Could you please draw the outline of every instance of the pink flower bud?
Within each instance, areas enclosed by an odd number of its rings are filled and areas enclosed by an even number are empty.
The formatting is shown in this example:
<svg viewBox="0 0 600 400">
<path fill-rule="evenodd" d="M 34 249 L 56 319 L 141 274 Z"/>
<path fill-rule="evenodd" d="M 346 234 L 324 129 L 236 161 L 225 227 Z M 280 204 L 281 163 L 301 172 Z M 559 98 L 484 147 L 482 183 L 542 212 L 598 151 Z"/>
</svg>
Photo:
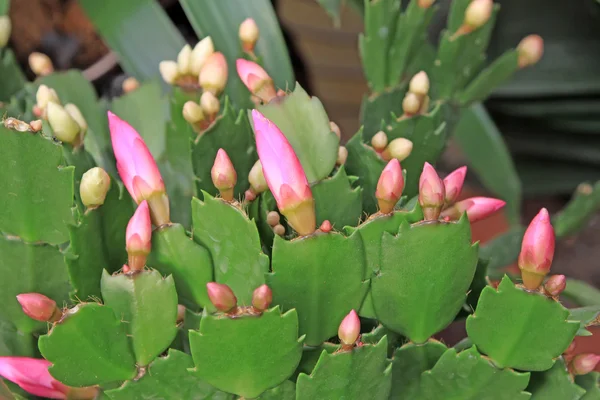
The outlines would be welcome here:
<svg viewBox="0 0 600 400">
<path fill-rule="evenodd" d="M 233 292 L 227 285 L 214 282 L 210 282 L 206 284 L 208 296 L 210 300 L 215 307 L 220 311 L 225 313 L 229 312 L 237 306 L 237 299 Z"/>
<path fill-rule="evenodd" d="M 224 56 L 221 52 L 213 52 L 207 59 L 200 71 L 199 78 L 199 83 L 203 89 L 211 92 L 216 95 L 222 92 L 226 85 L 228 74 L 228 69 L 226 60 Z"/>
<path fill-rule="evenodd" d="M 51 376 L 47 369 L 53 364 L 44 359 L 38 359 L 26 357 L 0 357 L 0 376 L 14 383 L 30 394 L 44 398 L 57 399 L 67 399 L 70 388 L 60 382 Z"/>
<path fill-rule="evenodd" d="M 152 229 L 148 205 L 145 199 L 138 207 L 127 225 L 126 234 L 126 247 L 128 254 L 128 266 L 135 271 L 141 271 L 146 263 L 146 259 L 151 250 L 151 241 Z"/>
<path fill-rule="evenodd" d="M 109 111 L 108 116 L 112 145 L 117 163 L 117 169 L 123 183 L 134 200 L 139 204 L 144 200 L 148 200 L 152 219 L 156 226 L 160 226 L 170 222 L 168 197 L 166 195 L 165 187 L 159 170 L 146 144 L 137 132 L 127 123 Z"/>
<path fill-rule="evenodd" d="M 570 369 L 574 375 L 584 375 L 589 373 L 593 371 L 600 362 L 600 355 L 593 354 L 589 353 L 580 354 L 575 356 L 571 362 Z"/>
<path fill-rule="evenodd" d="M 252 304 L 255 309 L 259 311 L 264 311 L 268 309 L 272 301 L 272 291 L 265 283 L 253 291 Z"/>
<path fill-rule="evenodd" d="M 517 48 L 518 56 L 518 66 L 522 68 L 536 64 L 540 60 L 543 55 L 544 49 L 544 42 L 542 38 L 538 35 L 529 35 L 522 39 Z"/>
<path fill-rule="evenodd" d="M 544 289 L 549 296 L 555 297 L 559 296 L 563 292 L 566 287 L 566 279 L 565 275 L 553 275 L 548 279 L 544 285 Z"/>
<path fill-rule="evenodd" d="M 404 179 L 400 162 L 396 159 L 391 159 L 388 163 L 381 174 L 378 182 L 375 196 L 378 200 L 379 208 L 381 213 L 386 214 L 393 212 L 395 206 L 402 194 L 404 186 Z"/>
<path fill-rule="evenodd" d="M 462 190 L 468 167 L 464 166 L 457 169 L 448 175 L 443 181 L 445 189 L 445 205 L 448 206 L 454 204 L 458 199 Z"/>
<path fill-rule="evenodd" d="M 453 220 L 458 220 L 466 211 L 469 221 L 472 223 L 479 221 L 488 217 L 505 206 L 506 202 L 498 199 L 483 197 L 475 197 L 463 200 L 455 204 L 441 213 L 442 218 L 445 218 Z"/>
<path fill-rule="evenodd" d="M 237 71 L 240 78 L 244 84 L 252 94 L 256 96 L 266 103 L 273 99 L 277 95 L 272 78 L 268 74 L 261 66 L 254 62 L 243 59 L 237 59 L 236 64 Z"/>
<path fill-rule="evenodd" d="M 319 229 L 324 233 L 328 233 L 331 232 L 332 228 L 332 224 L 331 223 L 329 220 L 324 220 L 326 221 L 323 221 Z"/>
<path fill-rule="evenodd" d="M 240 24 L 239 31 L 239 38 L 242 44 L 243 49 L 247 52 L 252 53 L 255 45 L 259 37 L 259 29 L 255 21 L 251 18 L 247 18 Z"/>
<path fill-rule="evenodd" d="M 348 346 L 352 346 L 358 339 L 360 332 L 360 321 L 358 316 L 355 310 L 351 310 L 351 311 L 342 321 L 339 327 L 338 331 L 338 335 L 342 344 Z"/>
<path fill-rule="evenodd" d="M 423 211 L 424 216 L 424 220 L 437 220 L 439 217 L 444 203 L 445 193 L 444 184 L 431 164 L 425 161 L 423 171 L 420 177 L 419 188 L 419 202 Z"/>
<path fill-rule="evenodd" d="M 266 181 L 277 203 L 279 210 L 287 219 L 289 224 L 302 236 L 312 234 L 316 228 L 316 218 L 312 193 L 302 166 L 292 147 L 278 127 L 256 110 L 252 110 L 252 114 L 258 154 Z"/>
<path fill-rule="evenodd" d="M 548 211 L 543 207 L 538 214 L 533 219 L 525 232 L 519 257 L 518 264 L 522 274 L 523 284 L 529 289 L 533 290 L 537 289 L 542 282 L 544 277 L 549 271 L 553 260 L 555 244 L 555 236 Z"/>
<path fill-rule="evenodd" d="M 31 318 L 38 321 L 48 322 L 56 322 L 62 315 L 61 311 L 58 308 L 55 301 L 42 294 L 36 293 L 24 293 L 16 296 L 16 297 L 22 308 L 24 313 Z"/>
<path fill-rule="evenodd" d="M 233 165 L 225 150 L 219 148 L 215 161 L 211 170 L 211 175 L 214 186 L 218 189 L 223 199 L 227 201 L 233 201 L 234 194 L 233 190 L 237 181 L 237 175 Z"/>
</svg>

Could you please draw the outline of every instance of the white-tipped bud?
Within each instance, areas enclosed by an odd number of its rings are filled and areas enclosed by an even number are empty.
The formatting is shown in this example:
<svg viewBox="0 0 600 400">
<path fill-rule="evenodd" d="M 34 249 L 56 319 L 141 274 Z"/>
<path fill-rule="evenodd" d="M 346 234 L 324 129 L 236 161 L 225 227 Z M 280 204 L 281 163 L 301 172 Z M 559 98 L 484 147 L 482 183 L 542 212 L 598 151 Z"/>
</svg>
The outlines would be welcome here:
<svg viewBox="0 0 600 400">
<path fill-rule="evenodd" d="M 410 81 L 409 88 L 409 92 L 413 93 L 420 96 L 424 96 L 428 94 L 430 87 L 430 82 L 428 77 L 425 71 L 421 71 L 414 75 Z"/>
<path fill-rule="evenodd" d="M 88 127 L 87 121 L 85 119 L 80 110 L 76 105 L 69 103 L 64 106 L 64 108 L 71 117 L 76 121 L 80 128 L 82 132 L 83 132 L 87 131 Z"/>
<path fill-rule="evenodd" d="M 348 152 L 347 148 L 343 146 L 339 146 L 338 150 L 338 154 L 336 162 L 337 165 L 344 165 L 346 161 L 348 156 Z"/>
<path fill-rule="evenodd" d="M 408 92 L 403 99 L 402 106 L 404 114 L 409 115 L 413 115 L 419 112 L 421 106 L 421 102 L 418 95 L 411 92 Z"/>
<path fill-rule="evenodd" d="M 374 149 L 378 152 L 382 151 L 387 147 L 388 143 L 388 138 L 385 132 L 381 131 L 380 131 L 375 134 L 371 140 L 371 144 Z"/>
<path fill-rule="evenodd" d="M 8 43 L 11 34 L 12 26 L 10 19 L 7 15 L 2 15 L 4 16 L 0 16 L 0 48 L 5 48 Z"/>
<path fill-rule="evenodd" d="M 335 133 L 338 138 L 341 138 L 341 131 L 339 127 L 335 122 L 331 121 L 329 122 L 330 128 L 330 130 Z"/>
<path fill-rule="evenodd" d="M 192 49 L 190 45 L 186 44 L 181 50 L 178 54 L 177 59 L 178 74 L 183 75 L 190 74 L 191 72 Z"/>
<path fill-rule="evenodd" d="M 465 13 L 464 24 L 473 30 L 479 28 L 487 23 L 491 16 L 493 9 L 493 0 L 473 0 L 466 9 Z"/>
<path fill-rule="evenodd" d="M 260 160 L 257 160 L 249 173 L 249 182 L 254 193 L 257 194 L 261 193 L 267 190 L 268 186 L 265 178 Z"/>
<path fill-rule="evenodd" d="M 210 36 L 208 36 L 203 39 L 197 43 L 192 52 L 191 59 L 191 71 L 193 75 L 199 75 L 202 68 L 204 64 L 208 58 L 214 51 L 214 45 L 212 40 Z"/>
<path fill-rule="evenodd" d="M 41 84 L 36 93 L 36 103 L 38 107 L 42 110 L 46 108 L 49 102 L 52 102 L 58 104 L 60 103 L 56 92 L 54 89 L 50 89 L 48 86 Z"/>
<path fill-rule="evenodd" d="M 243 49 L 248 52 L 252 52 L 257 41 L 259 37 L 259 29 L 255 21 L 251 18 L 248 18 L 240 24 L 239 31 L 239 38 L 242 44 Z"/>
<path fill-rule="evenodd" d="M 110 178 L 106 171 L 98 167 L 94 167 L 83 174 L 80 185 L 80 195 L 82 203 L 87 207 L 97 207 L 103 204 L 104 202 L 110 186 Z"/>
<path fill-rule="evenodd" d="M 203 120 L 204 118 L 204 114 L 201 106 L 193 101 L 188 101 L 184 104 L 182 113 L 185 120 L 190 124 L 194 124 Z"/>
<path fill-rule="evenodd" d="M 29 56 L 28 60 L 30 69 L 38 76 L 45 76 L 50 74 L 54 72 L 54 68 L 51 59 L 45 54 L 37 52 L 32 52 Z"/>
<path fill-rule="evenodd" d="M 409 140 L 405 138 L 398 138 L 393 140 L 392 140 L 382 154 L 383 158 L 386 160 L 396 159 L 401 162 L 405 159 L 412 153 L 413 143 Z"/>
<path fill-rule="evenodd" d="M 161 61 L 159 64 L 159 70 L 162 78 L 167 84 L 173 85 L 176 81 L 179 76 L 178 65 L 175 61 Z"/>
<path fill-rule="evenodd" d="M 77 140 L 80 130 L 80 126 L 61 105 L 51 102 L 47 105 L 47 112 L 48 120 L 56 138 L 67 143 L 73 143 Z"/>
<path fill-rule="evenodd" d="M 200 101 L 200 105 L 205 114 L 206 114 L 212 118 L 219 112 L 220 108 L 220 103 L 217 97 L 211 92 L 205 91 L 202 95 Z"/>
<path fill-rule="evenodd" d="M 138 80 L 136 78 L 132 77 L 128 77 L 123 81 L 122 85 L 122 89 L 124 93 L 129 93 L 139 88 L 140 84 Z"/>
</svg>

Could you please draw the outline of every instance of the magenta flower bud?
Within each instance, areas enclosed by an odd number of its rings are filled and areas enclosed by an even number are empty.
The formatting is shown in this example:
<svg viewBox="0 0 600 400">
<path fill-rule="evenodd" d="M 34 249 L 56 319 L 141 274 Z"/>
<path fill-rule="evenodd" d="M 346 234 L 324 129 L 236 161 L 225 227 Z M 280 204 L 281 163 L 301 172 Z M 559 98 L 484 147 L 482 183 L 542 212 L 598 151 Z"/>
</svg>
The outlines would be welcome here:
<svg viewBox="0 0 600 400">
<path fill-rule="evenodd" d="M 207 291 L 209 298 L 212 303 L 219 311 L 227 313 L 231 311 L 236 308 L 237 304 L 237 299 L 233 292 L 227 285 L 221 284 L 214 282 L 210 282 L 206 284 L 207 288 Z"/>
<path fill-rule="evenodd" d="M 207 58 L 200 71 L 199 78 L 199 84 L 203 89 L 212 93 L 216 96 L 223 91 L 226 85 L 228 76 L 228 69 L 226 60 L 224 56 L 221 52 L 214 52 Z"/>
<path fill-rule="evenodd" d="M 445 192 L 444 184 L 431 164 L 425 161 L 423 171 L 420 177 L 419 188 L 419 202 L 423 211 L 424 216 L 424 220 L 437 220 L 439 217 L 444 204 Z"/>
<path fill-rule="evenodd" d="M 565 275 L 553 275 L 548 279 L 544 285 L 544 289 L 549 296 L 555 297 L 559 296 L 563 292 L 566 287 L 566 279 Z"/>
<path fill-rule="evenodd" d="M 375 196 L 378 200 L 379 209 L 381 213 L 386 214 L 393 212 L 395 206 L 402 194 L 404 186 L 404 179 L 400 162 L 396 159 L 391 159 L 388 163 L 381 174 L 378 182 Z"/>
<path fill-rule="evenodd" d="M 458 199 L 462 190 L 467 171 L 467 167 L 463 166 L 455 170 L 446 177 L 443 181 L 445 189 L 445 206 L 453 205 Z"/>
<path fill-rule="evenodd" d="M 332 228 L 332 225 L 330 221 L 328 220 L 324 220 L 326 221 L 323 221 L 319 228 L 323 233 L 327 233 L 331 232 Z"/>
<path fill-rule="evenodd" d="M 272 301 L 272 292 L 270 288 L 265 284 L 264 284 L 259 287 L 253 292 L 252 303 L 253 307 L 257 310 L 262 312 L 268 309 Z"/>
<path fill-rule="evenodd" d="M 505 206 L 506 202 L 498 199 L 483 197 L 475 197 L 463 200 L 455 204 L 441 213 L 442 218 L 453 220 L 458 220 L 466 211 L 469 221 L 472 223 L 479 221 L 488 217 Z"/>
<path fill-rule="evenodd" d="M 214 186 L 218 189 L 223 199 L 227 201 L 234 201 L 234 188 L 237 181 L 237 175 L 234 167 L 227 153 L 223 149 L 219 149 L 216 156 L 215 161 L 211 170 L 211 175 Z"/>
<path fill-rule="evenodd" d="M 553 260 L 555 245 L 555 236 L 548 211 L 543 207 L 527 228 L 522 243 L 521 251 L 518 260 L 518 265 L 521 270 L 523 284 L 529 289 L 534 290 L 538 288 L 549 271 Z"/>
<path fill-rule="evenodd" d="M 338 331 L 338 335 L 342 344 L 346 346 L 352 346 L 358 340 L 360 333 L 360 321 L 358 315 L 355 310 L 351 310 L 351 311 L 342 321 L 339 327 Z"/>
<path fill-rule="evenodd" d="M 289 224 L 302 236 L 310 235 L 316 230 L 316 218 L 312 193 L 302 166 L 292 147 L 278 127 L 256 110 L 252 110 L 252 114 L 258 154 L 266 181 L 270 190 L 275 198 L 280 211 L 287 219 Z"/>
<path fill-rule="evenodd" d="M 133 216 L 128 223 L 126 231 L 126 247 L 128 255 L 128 266 L 134 271 L 139 271 L 143 269 L 145 265 L 147 257 L 151 250 L 151 242 L 152 230 L 149 210 L 147 202 L 144 200 L 137 208 Z"/>
<path fill-rule="evenodd" d="M 261 66 L 254 62 L 243 59 L 237 59 L 236 64 L 236 69 L 241 80 L 251 93 L 261 99 L 264 103 L 268 103 L 272 99 L 277 96 L 274 84 L 272 79 L 268 74 Z"/>
<path fill-rule="evenodd" d="M 123 183 L 134 200 L 139 204 L 144 200 L 148 201 L 153 222 L 157 227 L 170 222 L 169 202 L 161 175 L 156 163 L 144 141 L 132 126 L 109 111 L 108 115 L 112 146 L 117 163 L 117 169 Z"/>
<path fill-rule="evenodd" d="M 54 322 L 60 319 L 62 313 L 57 306 L 56 302 L 44 295 L 37 293 L 24 293 L 16 296 L 16 297 L 22 308 L 24 313 L 31 318 L 38 321 L 49 322 Z"/>
<path fill-rule="evenodd" d="M 600 362 L 600 355 L 593 354 L 589 353 L 580 354 L 575 356 L 571 362 L 570 369 L 574 375 L 584 375 L 589 373 L 593 371 Z"/>
</svg>

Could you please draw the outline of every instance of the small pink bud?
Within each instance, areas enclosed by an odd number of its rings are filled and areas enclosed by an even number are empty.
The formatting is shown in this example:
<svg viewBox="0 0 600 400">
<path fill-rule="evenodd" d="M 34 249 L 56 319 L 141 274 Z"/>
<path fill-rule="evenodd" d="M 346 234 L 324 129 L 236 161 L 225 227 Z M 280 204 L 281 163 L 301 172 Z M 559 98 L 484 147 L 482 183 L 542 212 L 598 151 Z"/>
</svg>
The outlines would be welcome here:
<svg viewBox="0 0 600 400">
<path fill-rule="evenodd" d="M 464 24 L 472 30 L 478 29 L 486 23 L 487 23 L 491 16 L 493 9 L 493 0 L 473 0 L 466 9 L 465 13 Z"/>
<path fill-rule="evenodd" d="M 42 294 L 36 293 L 24 293 L 16 296 L 16 297 L 22 308 L 24 313 L 31 318 L 38 321 L 49 322 L 56 322 L 62 315 L 61 311 L 58 308 L 55 301 Z"/>
<path fill-rule="evenodd" d="M 498 199 L 483 197 L 473 197 L 461 201 L 446 209 L 441 213 L 441 217 L 453 220 L 458 220 L 466 211 L 469 221 L 472 223 L 479 221 L 488 217 L 505 206 L 506 202 Z"/>
<path fill-rule="evenodd" d="M 553 260 L 555 244 L 555 236 L 548 212 L 544 207 L 531 222 L 526 231 L 522 243 L 521 251 L 519 256 L 518 263 L 522 275 L 523 283 L 528 289 L 534 290 L 538 288 L 549 271 Z"/>
<path fill-rule="evenodd" d="M 223 199 L 227 201 L 233 201 L 234 194 L 233 190 L 237 181 L 237 175 L 233 165 L 225 150 L 219 149 L 216 156 L 215 161 L 211 170 L 211 175 L 214 186 L 218 189 Z"/>
<path fill-rule="evenodd" d="M 220 311 L 225 313 L 229 312 L 237 306 L 237 299 L 233 292 L 227 285 L 221 284 L 214 282 L 210 282 L 206 284 L 207 288 L 207 292 L 210 300 L 215 307 Z"/>
<path fill-rule="evenodd" d="M 247 52 L 252 53 L 255 45 L 259 37 L 259 29 L 255 21 L 251 18 L 247 18 L 240 24 L 239 31 L 239 38 L 242 44 L 243 50 Z"/>
<path fill-rule="evenodd" d="M 544 49 L 544 42 L 541 36 L 537 35 L 529 35 L 522 39 L 517 48 L 518 56 L 518 64 L 519 68 L 522 68 L 536 64 L 540 60 L 543 55 Z"/>
<path fill-rule="evenodd" d="M 238 59 L 236 62 L 237 73 L 244 84 L 252 94 L 259 98 L 265 103 L 267 103 L 278 95 L 277 94 L 272 78 L 268 74 L 261 66 L 254 62 L 243 59 Z"/>
<path fill-rule="evenodd" d="M 379 153 L 383 152 L 386 148 L 388 145 L 388 138 L 385 132 L 383 131 L 379 131 L 373 136 L 371 140 L 371 144 L 375 151 Z M 391 154 L 388 158 L 392 158 Z"/>
<path fill-rule="evenodd" d="M 584 375 L 589 373 L 593 371 L 600 362 L 600 355 L 593 354 L 589 353 L 580 354 L 575 356 L 571 362 L 570 369 L 574 375 Z"/>
<path fill-rule="evenodd" d="M 270 305 L 272 301 L 272 291 L 265 283 L 253 291 L 252 304 L 255 309 L 259 311 L 263 311 L 267 310 Z"/>
<path fill-rule="evenodd" d="M 464 166 L 457 169 L 448 175 L 443 181 L 445 188 L 445 206 L 449 206 L 455 203 L 460 195 L 463 186 L 467 171 L 467 167 Z"/>
<path fill-rule="evenodd" d="M 200 71 L 199 78 L 199 84 L 203 89 L 211 92 L 216 95 L 222 92 L 226 85 L 228 74 L 228 69 L 226 60 L 224 56 L 221 52 L 213 52 L 207 59 Z"/>
<path fill-rule="evenodd" d="M 431 164 L 425 161 L 423 171 L 420 177 L 419 188 L 419 202 L 423 211 L 424 216 L 424 220 L 437 220 L 439 217 L 444 203 L 445 193 L 444 184 Z"/>
<path fill-rule="evenodd" d="M 428 94 L 430 87 L 430 82 L 427 74 L 425 71 L 421 71 L 414 75 L 411 79 L 409 83 L 409 92 L 413 93 L 419 96 L 424 96 Z"/>
<path fill-rule="evenodd" d="M 133 216 L 128 223 L 126 231 L 126 247 L 128 255 L 128 264 L 131 269 L 135 271 L 141 271 L 145 265 L 147 257 L 151 250 L 151 242 L 152 230 L 149 210 L 147 202 L 144 200 L 137 208 Z"/>
<path fill-rule="evenodd" d="M 351 310 L 351 311 L 342 321 L 339 327 L 338 331 L 338 335 L 342 344 L 348 346 L 352 346 L 358 339 L 360 332 L 360 321 L 358 316 L 355 310 Z"/>
<path fill-rule="evenodd" d="M 253 190 L 249 189 L 245 191 L 244 195 L 245 201 L 250 202 L 254 201 L 256 198 L 256 194 Z"/>
<path fill-rule="evenodd" d="M 324 233 L 328 233 L 331 232 L 332 228 L 332 224 L 331 223 L 329 220 L 324 220 L 326 221 L 323 221 L 319 229 Z"/>
<path fill-rule="evenodd" d="M 311 235 L 316 229 L 316 218 L 312 193 L 302 166 L 292 147 L 279 128 L 257 110 L 253 110 L 252 114 L 258 154 L 266 181 L 277 203 L 280 212 L 287 218 L 288 222 L 301 236 Z"/>
<path fill-rule="evenodd" d="M 547 294 L 553 297 L 557 297 L 563 292 L 566 287 L 566 279 L 565 275 L 553 275 L 548 279 L 544 285 L 544 288 Z"/>
<path fill-rule="evenodd" d="M 400 162 L 396 159 L 391 159 L 382 172 L 378 182 L 375 196 L 378 200 L 379 209 L 381 213 L 386 214 L 393 212 L 395 206 L 402 194 L 404 186 L 404 179 Z"/>
</svg>

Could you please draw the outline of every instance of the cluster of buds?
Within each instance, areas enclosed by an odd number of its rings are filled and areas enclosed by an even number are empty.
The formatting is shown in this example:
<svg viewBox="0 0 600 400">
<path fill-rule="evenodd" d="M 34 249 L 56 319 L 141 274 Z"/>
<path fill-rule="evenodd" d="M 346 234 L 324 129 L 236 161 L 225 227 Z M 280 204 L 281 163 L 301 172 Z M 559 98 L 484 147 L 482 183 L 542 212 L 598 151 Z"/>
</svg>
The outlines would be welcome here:
<svg viewBox="0 0 600 400">
<path fill-rule="evenodd" d="M 80 197 L 83 204 L 89 209 L 93 209 L 101 206 L 104 202 L 110 186 L 110 177 L 105 170 L 99 167 L 94 167 L 84 173 L 81 179 L 80 188 Z"/>
<path fill-rule="evenodd" d="M 255 314 L 264 312 L 268 309 L 272 301 L 272 291 L 265 283 L 253 291 L 252 306 L 246 308 L 242 307 L 238 307 L 238 302 L 237 298 L 229 286 L 213 282 L 206 283 L 207 292 L 209 299 L 216 309 L 221 312 L 230 315 L 239 315 L 245 313 Z"/>
<path fill-rule="evenodd" d="M 236 66 L 237 72 L 241 80 L 251 93 L 253 101 L 257 104 L 269 102 L 278 96 L 278 93 L 275 88 L 273 80 L 263 68 L 257 63 L 240 58 L 236 62 Z"/>
<path fill-rule="evenodd" d="M 273 230 L 274 234 L 281 236 L 285 235 L 285 228 L 280 222 L 280 214 L 276 211 L 271 211 L 267 214 L 266 219 L 267 223 Z"/>
<path fill-rule="evenodd" d="M 429 110 L 430 98 L 428 95 L 430 87 L 429 79 L 425 71 L 420 71 L 412 77 L 409 83 L 409 88 L 402 102 L 403 117 L 409 117 L 420 114 L 425 114 Z"/>
<path fill-rule="evenodd" d="M 128 224 L 126 230 L 126 248 L 128 255 L 128 261 L 127 268 L 124 268 L 125 271 L 137 272 L 143 270 L 148 256 L 151 250 L 151 244 L 152 228 L 148 204 L 145 200 L 140 203 Z"/>
<path fill-rule="evenodd" d="M 201 96 L 199 103 L 190 100 L 185 103 L 182 110 L 183 117 L 193 128 L 197 133 L 201 133 L 209 127 L 215 120 L 220 109 L 220 101 L 211 91 L 205 91 Z"/>
<path fill-rule="evenodd" d="M 252 57 L 255 58 L 254 49 L 259 37 L 260 32 L 258 27 L 255 21 L 251 18 L 247 18 L 240 24 L 239 29 L 239 39 L 242 46 L 242 49 Z"/>
<path fill-rule="evenodd" d="M 10 37 L 12 29 L 12 26 L 10 18 L 6 15 L 2 15 L 1 17 L 0 15 L 0 48 L 4 48 L 8 44 Z"/>
<path fill-rule="evenodd" d="M 340 340 L 341 346 L 341 351 L 349 351 L 353 349 L 357 343 L 360 336 L 360 328 L 361 330 L 360 320 L 355 310 L 351 310 L 349 314 L 342 320 L 338 329 L 338 336 Z"/>
<path fill-rule="evenodd" d="M 371 144 L 373 148 L 385 161 L 389 161 L 395 159 L 401 162 L 405 160 L 411 154 L 413 147 L 413 142 L 405 138 L 396 138 L 388 143 L 388 137 L 384 131 L 379 131 L 372 137 Z"/>
<path fill-rule="evenodd" d="M 70 103 L 63 106 L 61 103 L 55 90 L 41 84 L 36 93 L 36 104 L 33 109 L 34 115 L 47 120 L 54 133 L 54 136 L 59 140 L 77 147 L 83 143 L 83 138 L 88 127 L 87 123 L 78 107 L 74 104 Z"/>
<path fill-rule="evenodd" d="M 34 52 L 29 55 L 28 59 L 28 63 L 30 68 L 35 75 L 40 76 L 46 76 L 52 74 L 54 71 L 54 67 L 52 62 L 50 58 L 45 54 L 38 52 Z"/>
<path fill-rule="evenodd" d="M 231 161 L 225 150 L 220 148 L 217 153 L 211 172 L 211 176 L 213 184 L 219 191 L 222 198 L 231 203 L 234 199 L 234 188 L 237 182 L 237 174 Z"/>
<path fill-rule="evenodd" d="M 379 179 L 375 195 L 378 201 L 379 209 L 381 213 L 386 214 L 392 213 L 396 204 L 401 197 L 404 187 L 404 178 L 402 169 L 400 163 L 397 159 L 391 159 L 382 172 Z"/>
<path fill-rule="evenodd" d="M 506 204 L 503 200 L 485 197 L 473 197 L 457 202 L 463 187 L 467 169 L 466 167 L 461 167 L 451 173 L 443 180 L 441 180 L 434 168 L 429 163 L 425 163 L 423 171 L 420 177 L 419 190 L 419 201 L 424 213 L 425 220 L 438 220 L 440 217 L 446 221 L 457 220 L 465 213 L 471 223 L 484 219 L 501 209 Z"/>
<path fill-rule="evenodd" d="M 537 290 L 542 283 L 544 278 L 549 272 L 553 260 L 555 245 L 555 235 L 554 230 L 551 224 L 549 213 L 545 208 L 542 208 L 529 225 L 524 235 L 518 262 L 521 273 L 523 284 L 528 290 Z M 563 290 L 566 284 L 563 276 L 558 275 L 549 279 L 545 286 L 545 291 L 555 298 Z"/>
</svg>

